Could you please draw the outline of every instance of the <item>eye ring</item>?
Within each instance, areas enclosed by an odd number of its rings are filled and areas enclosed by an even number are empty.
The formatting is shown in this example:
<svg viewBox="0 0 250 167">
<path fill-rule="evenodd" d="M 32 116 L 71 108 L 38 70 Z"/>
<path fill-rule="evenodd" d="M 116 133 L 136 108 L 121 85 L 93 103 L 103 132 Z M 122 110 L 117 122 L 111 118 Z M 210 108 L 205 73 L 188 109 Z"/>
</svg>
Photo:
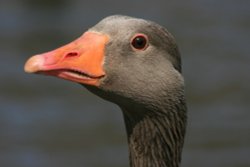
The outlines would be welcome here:
<svg viewBox="0 0 250 167">
<path fill-rule="evenodd" d="M 145 50 L 148 46 L 148 37 L 144 34 L 138 34 L 134 35 L 130 43 L 131 43 L 132 48 L 136 50 Z"/>
</svg>

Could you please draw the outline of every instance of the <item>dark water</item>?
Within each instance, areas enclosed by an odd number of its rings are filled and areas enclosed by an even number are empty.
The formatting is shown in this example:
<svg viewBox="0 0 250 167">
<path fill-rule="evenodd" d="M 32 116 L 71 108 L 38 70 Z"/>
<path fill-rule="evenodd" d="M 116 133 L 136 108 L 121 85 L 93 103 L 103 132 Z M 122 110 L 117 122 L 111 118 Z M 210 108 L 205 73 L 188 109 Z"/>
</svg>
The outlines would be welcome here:
<svg viewBox="0 0 250 167">
<path fill-rule="evenodd" d="M 119 13 L 153 20 L 165 26 L 175 35 L 183 57 L 183 69 L 186 82 L 189 111 L 189 124 L 183 156 L 182 167 L 250 167 L 250 161 L 250 46 L 250 1 L 246 0 L 209 0 L 195 0 L 180 2 L 161 0 L 150 1 L 134 0 L 121 1 L 117 0 L 91 1 L 82 1 L 78 0 L 66 1 L 59 0 L 51 1 L 41 0 L 37 1 L 27 0 L 0 1 L 0 142 L 0 167 L 50 167 L 55 166 L 66 167 L 70 166 L 77 167 L 124 167 L 128 165 L 126 138 L 121 112 L 118 107 L 91 94 L 79 85 L 53 78 L 24 74 L 23 65 L 27 58 L 34 54 L 50 50 L 69 42 L 82 34 L 88 28 L 107 15 Z"/>
</svg>

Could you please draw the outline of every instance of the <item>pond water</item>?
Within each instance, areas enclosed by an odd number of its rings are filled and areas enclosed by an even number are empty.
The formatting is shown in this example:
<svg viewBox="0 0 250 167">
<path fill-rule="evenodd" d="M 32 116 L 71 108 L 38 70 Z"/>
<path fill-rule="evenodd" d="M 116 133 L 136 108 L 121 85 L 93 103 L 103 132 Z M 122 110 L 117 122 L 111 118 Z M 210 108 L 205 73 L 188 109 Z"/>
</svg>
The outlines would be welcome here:
<svg viewBox="0 0 250 167">
<path fill-rule="evenodd" d="M 25 74 L 23 70 L 24 63 L 31 55 L 51 50 L 69 42 L 77 37 L 104 17 L 113 14 L 123 14 L 152 20 L 165 26 L 175 36 L 182 55 L 184 76 L 186 81 L 186 88 L 189 112 L 189 120 L 182 162 L 182 167 L 219 167 L 223 166 L 232 167 L 250 167 L 250 159 L 250 54 L 249 40 L 250 34 L 250 1 L 244 0 L 235 1 L 231 0 L 210 1 L 198 0 L 179 2 L 161 0 L 149 1 L 131 0 L 123 1 L 119 0 L 89 1 L 71 0 L 73 1 L 59 0 L 54 1 L 42 0 L 35 1 L 29 0 L 22 1 L 13 0 L 0 3 L 0 95 L 0 167 L 50 167 L 55 166 L 66 167 L 70 166 L 77 167 L 123 167 L 128 166 L 128 159 L 126 135 L 121 111 L 118 107 L 91 94 L 80 85 L 50 77 L 46 77 Z"/>
</svg>

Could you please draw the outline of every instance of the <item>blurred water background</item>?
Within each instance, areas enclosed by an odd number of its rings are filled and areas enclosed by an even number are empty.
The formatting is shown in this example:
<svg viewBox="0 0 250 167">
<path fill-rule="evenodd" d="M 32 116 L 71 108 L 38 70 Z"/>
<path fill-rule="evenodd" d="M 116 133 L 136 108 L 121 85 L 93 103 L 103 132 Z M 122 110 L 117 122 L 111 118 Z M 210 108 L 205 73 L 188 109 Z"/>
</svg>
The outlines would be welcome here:
<svg viewBox="0 0 250 167">
<path fill-rule="evenodd" d="M 146 0 L 105 0 L 101 1 L 93 0 L 89 1 L 73 0 L 69 1 L 63 0 L 0 0 L 0 7 L 0 146 L 0 167 L 50 167 L 54 166 L 67 167 L 128 167 L 128 155 L 125 129 L 121 112 L 118 107 L 93 95 L 77 84 L 55 78 L 25 74 L 22 67 L 29 56 L 51 50 L 73 40 L 104 17 L 113 14 L 123 14 L 152 20 L 165 26 L 175 36 L 182 55 L 184 76 L 186 80 L 186 88 L 189 111 L 189 121 L 182 163 L 182 167 L 250 167 L 250 45 L 250 0 L 208 0 L 173 1 L 161 0 L 150 1 Z"/>
</svg>

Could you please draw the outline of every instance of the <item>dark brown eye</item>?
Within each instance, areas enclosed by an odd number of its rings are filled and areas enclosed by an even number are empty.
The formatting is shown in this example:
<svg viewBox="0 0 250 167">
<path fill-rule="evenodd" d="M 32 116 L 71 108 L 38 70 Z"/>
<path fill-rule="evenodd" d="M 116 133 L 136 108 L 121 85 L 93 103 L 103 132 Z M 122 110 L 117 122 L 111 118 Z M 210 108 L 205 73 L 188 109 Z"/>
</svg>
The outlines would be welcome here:
<svg viewBox="0 0 250 167">
<path fill-rule="evenodd" d="M 142 50 L 146 49 L 146 48 L 148 45 L 148 40 L 146 35 L 142 34 L 138 34 L 132 38 L 132 40 L 131 44 L 133 47 L 134 48 L 138 50 Z"/>
</svg>

